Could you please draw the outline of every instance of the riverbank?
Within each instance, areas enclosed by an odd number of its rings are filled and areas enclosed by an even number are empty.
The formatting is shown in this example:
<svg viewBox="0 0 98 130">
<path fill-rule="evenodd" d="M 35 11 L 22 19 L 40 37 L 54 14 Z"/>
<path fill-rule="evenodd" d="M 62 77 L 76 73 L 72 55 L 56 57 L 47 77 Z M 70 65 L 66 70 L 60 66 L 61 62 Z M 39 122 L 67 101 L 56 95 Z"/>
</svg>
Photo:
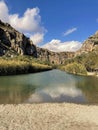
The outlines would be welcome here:
<svg viewBox="0 0 98 130">
<path fill-rule="evenodd" d="M 64 71 L 70 74 L 78 75 L 83 76 L 94 76 L 98 77 L 98 73 L 94 71 L 95 72 L 92 72 L 86 71 L 86 73 L 82 73 L 78 71 L 76 74 L 75 70 L 74 72 L 72 67 L 72 70 L 67 70 L 66 71 L 65 66 L 61 66 L 57 68 L 60 69 L 58 70 Z M 79 68 L 79 70 L 80 70 L 80 69 Z"/>
<path fill-rule="evenodd" d="M 91 106 L 84 105 L 81 105 L 65 103 L 58 104 L 58 103 L 53 104 L 49 103 L 51 104 L 34 104 L 12 105 L 0 105 L 0 130 L 40 130 L 98 130 L 98 106 L 89 105 Z"/>
<path fill-rule="evenodd" d="M 6 75 L 10 75 L 25 74 L 39 72 L 50 70 L 52 69 L 52 67 L 43 63 L 41 63 L 36 59 L 33 58 L 29 56 L 28 57 L 26 56 L 18 56 L 14 58 L 3 57 L 5 58 L 0 58 L 0 76 Z"/>
</svg>

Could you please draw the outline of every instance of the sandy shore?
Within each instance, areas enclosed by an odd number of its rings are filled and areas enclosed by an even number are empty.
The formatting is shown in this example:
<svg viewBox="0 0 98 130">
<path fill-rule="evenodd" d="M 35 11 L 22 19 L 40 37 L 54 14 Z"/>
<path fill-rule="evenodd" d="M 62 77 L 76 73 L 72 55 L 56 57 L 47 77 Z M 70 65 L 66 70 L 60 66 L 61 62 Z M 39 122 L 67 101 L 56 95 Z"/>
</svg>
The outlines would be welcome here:
<svg viewBox="0 0 98 130">
<path fill-rule="evenodd" d="M 35 104 L 29 105 L 31 104 L 17 105 L 0 105 L 0 130 L 98 130 L 98 106 L 88 106 L 72 104 L 63 103 L 61 104 Z"/>
</svg>

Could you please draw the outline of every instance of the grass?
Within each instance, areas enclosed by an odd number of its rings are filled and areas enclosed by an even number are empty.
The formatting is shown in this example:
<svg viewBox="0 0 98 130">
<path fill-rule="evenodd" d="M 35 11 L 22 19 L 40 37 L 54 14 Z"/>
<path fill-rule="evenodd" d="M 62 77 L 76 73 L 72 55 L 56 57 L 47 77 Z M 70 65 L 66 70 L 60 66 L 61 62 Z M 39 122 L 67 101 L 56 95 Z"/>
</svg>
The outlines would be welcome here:
<svg viewBox="0 0 98 130">
<path fill-rule="evenodd" d="M 20 74 L 33 73 L 43 71 L 52 69 L 52 67 L 50 66 L 39 63 L 37 60 L 31 57 L 19 56 L 12 58 L 5 57 L 1 57 L 0 60 L 0 75 L 13 75 Z"/>
<path fill-rule="evenodd" d="M 60 69 L 70 73 L 81 75 L 86 75 L 90 73 L 94 73 L 96 76 L 98 73 L 98 57 L 97 59 L 98 55 L 98 47 L 96 50 L 91 51 L 93 52 L 83 53 L 82 54 L 70 59 L 66 59 L 64 65 L 60 65 L 59 68 Z"/>
<path fill-rule="evenodd" d="M 87 71 L 85 67 L 86 66 L 81 65 L 83 64 L 75 63 L 71 63 L 69 64 L 65 65 L 67 66 L 61 66 L 58 68 L 69 73 L 75 74 L 78 75 L 87 75 Z"/>
</svg>

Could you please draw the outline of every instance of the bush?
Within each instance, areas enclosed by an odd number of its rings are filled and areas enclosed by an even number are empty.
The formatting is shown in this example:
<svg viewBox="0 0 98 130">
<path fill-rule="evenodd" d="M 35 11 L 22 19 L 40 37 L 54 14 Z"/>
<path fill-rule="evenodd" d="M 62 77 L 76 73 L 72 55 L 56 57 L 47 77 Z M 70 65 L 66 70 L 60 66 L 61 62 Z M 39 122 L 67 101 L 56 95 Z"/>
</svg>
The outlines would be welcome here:
<svg viewBox="0 0 98 130">
<path fill-rule="evenodd" d="M 65 71 L 70 73 L 82 75 L 87 75 L 87 71 L 85 67 L 81 64 L 76 63 L 72 63 L 65 66 Z"/>
<path fill-rule="evenodd" d="M 0 58 L 0 75 L 10 75 L 21 74 L 30 73 L 43 71 L 52 69 L 52 67 L 50 66 L 38 63 L 39 62 L 34 59 L 29 57 L 20 56 L 22 57 L 18 57 L 11 59 L 12 58 L 3 57 L 5 58 Z"/>
</svg>

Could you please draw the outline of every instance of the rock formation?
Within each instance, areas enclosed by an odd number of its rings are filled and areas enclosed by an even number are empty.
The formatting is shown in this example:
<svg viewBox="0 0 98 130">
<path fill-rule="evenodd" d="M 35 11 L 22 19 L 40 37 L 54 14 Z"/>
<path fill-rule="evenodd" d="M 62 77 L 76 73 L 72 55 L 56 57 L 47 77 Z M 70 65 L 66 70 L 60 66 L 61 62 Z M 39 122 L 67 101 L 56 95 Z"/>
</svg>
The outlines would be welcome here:
<svg viewBox="0 0 98 130">
<path fill-rule="evenodd" d="M 24 35 L 25 34 L 20 33 L 13 28 L 7 23 L 2 23 L 4 22 L 0 21 L 0 54 L 1 56 L 5 54 L 10 50 L 17 54 L 22 55 L 32 55 L 36 57 L 37 56 L 36 47 L 31 40 Z"/>
<path fill-rule="evenodd" d="M 98 50 L 98 30 L 94 35 L 90 36 L 83 44 L 80 50 L 79 50 L 74 54 L 76 55 L 80 55 L 82 53 L 88 53 L 89 52 Z"/>
<path fill-rule="evenodd" d="M 41 48 L 37 48 L 37 53 L 38 59 L 39 57 L 42 61 L 46 61 L 52 64 L 64 64 L 65 60 L 69 58 L 72 58 L 74 56 L 74 52 L 62 52 L 56 53 L 58 52 L 52 52 L 46 49 Z"/>
<path fill-rule="evenodd" d="M 4 22 L 0 21 L 0 56 L 5 55 L 6 55 L 10 56 L 14 54 L 17 55 L 28 55 L 38 58 L 42 61 L 44 61 L 54 64 L 63 64 L 66 58 L 72 58 L 74 54 L 75 53 L 69 52 L 63 52 L 59 53 L 48 51 L 50 50 L 40 48 L 35 46 L 32 41 L 23 34 L 18 32 L 19 31 L 17 31 L 7 23 L 2 23 Z"/>
<path fill-rule="evenodd" d="M 7 23 L 3 23 L 0 19 L 0 56 L 7 55 L 7 56 L 16 55 L 28 55 L 32 56 L 36 58 L 38 58 L 42 61 L 44 61 L 48 63 L 57 64 L 62 64 L 64 63 L 66 59 L 73 58 L 74 56 L 81 55 L 83 53 L 87 53 L 91 51 L 98 50 L 98 31 L 93 35 L 88 38 L 83 44 L 83 45 L 80 50 L 79 50 L 75 52 L 62 52 L 58 53 L 56 52 L 52 52 L 46 49 L 40 48 L 35 46 L 32 41 L 23 34 L 19 32 L 12 27 Z"/>
</svg>

